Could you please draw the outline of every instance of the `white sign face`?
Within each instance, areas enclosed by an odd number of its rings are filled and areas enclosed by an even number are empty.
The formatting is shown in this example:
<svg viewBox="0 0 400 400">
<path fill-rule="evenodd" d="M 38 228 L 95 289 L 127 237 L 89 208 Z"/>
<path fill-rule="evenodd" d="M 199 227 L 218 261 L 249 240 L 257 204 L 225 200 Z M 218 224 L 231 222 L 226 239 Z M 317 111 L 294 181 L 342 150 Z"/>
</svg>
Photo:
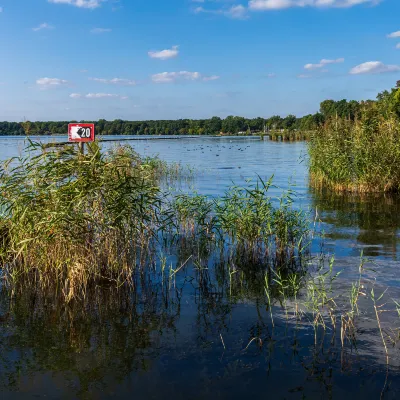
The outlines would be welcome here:
<svg viewBox="0 0 400 400">
<path fill-rule="evenodd" d="M 76 142 L 87 142 L 94 141 L 94 124 L 78 123 L 74 123 L 76 124 L 69 124 L 68 131 L 68 135 L 69 141 Z"/>
</svg>

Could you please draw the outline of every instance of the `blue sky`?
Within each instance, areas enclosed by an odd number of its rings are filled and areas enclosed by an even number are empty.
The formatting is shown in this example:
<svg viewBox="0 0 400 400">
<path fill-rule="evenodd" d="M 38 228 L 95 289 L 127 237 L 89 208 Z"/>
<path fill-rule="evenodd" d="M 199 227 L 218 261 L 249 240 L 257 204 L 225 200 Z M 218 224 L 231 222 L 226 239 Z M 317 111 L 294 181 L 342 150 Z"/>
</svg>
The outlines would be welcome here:
<svg viewBox="0 0 400 400">
<path fill-rule="evenodd" d="M 96 120 L 100 118 L 138 120 L 149 119 L 204 118 L 214 116 L 240 115 L 248 117 L 295 114 L 299 116 L 317 111 L 322 100 L 347 98 L 356 100 L 374 98 L 378 92 L 391 87 L 400 79 L 400 0 L 118 0 L 0 0 L 0 120 Z"/>
</svg>

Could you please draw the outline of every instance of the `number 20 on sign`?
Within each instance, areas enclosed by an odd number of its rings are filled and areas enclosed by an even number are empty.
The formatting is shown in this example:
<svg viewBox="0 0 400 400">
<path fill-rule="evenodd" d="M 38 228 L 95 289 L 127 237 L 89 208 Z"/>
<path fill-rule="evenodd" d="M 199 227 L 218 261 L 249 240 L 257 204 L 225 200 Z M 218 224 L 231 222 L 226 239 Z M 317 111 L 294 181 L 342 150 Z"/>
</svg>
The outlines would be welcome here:
<svg viewBox="0 0 400 400">
<path fill-rule="evenodd" d="M 73 123 L 68 125 L 68 138 L 70 142 L 90 142 L 94 141 L 95 137 L 95 129 L 94 124 L 77 123 Z"/>
</svg>

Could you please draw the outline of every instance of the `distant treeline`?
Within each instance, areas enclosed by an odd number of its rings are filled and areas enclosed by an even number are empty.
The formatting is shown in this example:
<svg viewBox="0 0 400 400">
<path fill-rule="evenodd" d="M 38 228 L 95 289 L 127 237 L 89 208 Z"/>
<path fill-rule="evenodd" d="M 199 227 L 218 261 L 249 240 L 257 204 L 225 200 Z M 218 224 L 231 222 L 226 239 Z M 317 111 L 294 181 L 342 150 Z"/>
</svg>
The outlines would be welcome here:
<svg viewBox="0 0 400 400">
<path fill-rule="evenodd" d="M 273 116 L 269 118 L 255 118 L 251 119 L 235 116 L 229 116 L 224 119 L 217 117 L 198 120 L 191 119 L 169 120 L 129 121 L 120 120 L 108 121 L 102 119 L 96 122 L 96 135 L 103 135 L 214 135 L 222 132 L 228 134 L 248 134 L 268 130 L 285 130 L 292 131 L 296 130 L 309 131 L 316 129 L 333 116 L 354 120 L 360 111 L 362 102 L 342 100 L 338 101 L 327 100 L 320 103 L 320 111 L 315 114 L 310 114 L 300 118 L 293 115 L 289 115 L 283 118 L 279 116 Z M 0 135 L 32 135 L 67 134 L 68 122 L 94 122 L 92 121 L 38 121 L 34 122 L 26 121 L 21 123 L 15 122 L 0 122 Z"/>
</svg>

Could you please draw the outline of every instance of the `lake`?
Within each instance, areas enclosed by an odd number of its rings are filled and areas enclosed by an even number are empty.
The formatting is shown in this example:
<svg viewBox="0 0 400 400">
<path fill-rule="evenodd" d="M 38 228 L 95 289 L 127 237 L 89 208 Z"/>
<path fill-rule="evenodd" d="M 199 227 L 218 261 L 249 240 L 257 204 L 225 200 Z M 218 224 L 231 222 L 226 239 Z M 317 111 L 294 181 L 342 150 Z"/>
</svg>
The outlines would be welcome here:
<svg viewBox="0 0 400 400">
<path fill-rule="evenodd" d="M 26 295 L 11 304 L 5 295 L 0 299 L 0 386 L 2 398 L 15 399 L 38 397 L 57 398 L 113 398 L 237 399 L 246 397 L 284 399 L 323 399 L 382 398 L 394 399 L 400 396 L 400 360 L 397 339 L 390 342 L 390 359 L 387 363 L 372 304 L 367 298 L 360 299 L 365 317 L 356 327 L 358 336 L 357 345 L 339 346 L 341 339 L 334 331 L 321 332 L 289 320 L 276 308 L 276 323 L 272 328 L 268 309 L 258 296 L 245 288 L 234 295 L 228 293 L 216 267 L 202 269 L 190 264 L 169 289 L 161 287 L 156 280 L 143 282 L 139 293 L 113 299 L 105 291 L 97 304 L 88 305 L 84 310 L 74 310 L 53 302 L 51 296 L 37 304 L 34 296 Z M 396 196 L 364 196 L 337 194 L 309 188 L 307 165 L 307 145 L 303 142 L 286 143 L 242 137 L 181 139 L 177 140 L 143 140 L 129 142 L 140 155 L 157 155 L 168 162 L 178 162 L 196 169 L 195 179 L 173 190 L 193 191 L 210 196 L 222 196 L 231 185 L 245 185 L 259 176 L 264 180 L 274 175 L 271 195 L 276 197 L 289 188 L 295 192 L 295 207 L 306 210 L 323 238 L 315 238 L 311 246 L 313 254 L 323 251 L 327 258 L 335 256 L 334 270 L 341 272 L 334 288 L 343 304 L 348 301 L 349 285 L 358 277 L 361 254 L 369 259 L 363 282 L 368 291 L 372 288 L 379 293 L 385 291 L 388 298 L 399 300 L 400 198 Z M 0 138 L 0 159 L 18 156 L 24 147 L 24 140 L 18 137 Z M 396 338 L 390 329 L 400 326 L 400 319 L 394 313 L 382 314 L 383 334 Z M 44 141 L 65 140 L 62 136 L 49 138 L 32 138 Z M 168 262 L 176 262 L 175 254 L 168 254 Z M 103 149 L 114 144 L 102 143 Z"/>
</svg>

